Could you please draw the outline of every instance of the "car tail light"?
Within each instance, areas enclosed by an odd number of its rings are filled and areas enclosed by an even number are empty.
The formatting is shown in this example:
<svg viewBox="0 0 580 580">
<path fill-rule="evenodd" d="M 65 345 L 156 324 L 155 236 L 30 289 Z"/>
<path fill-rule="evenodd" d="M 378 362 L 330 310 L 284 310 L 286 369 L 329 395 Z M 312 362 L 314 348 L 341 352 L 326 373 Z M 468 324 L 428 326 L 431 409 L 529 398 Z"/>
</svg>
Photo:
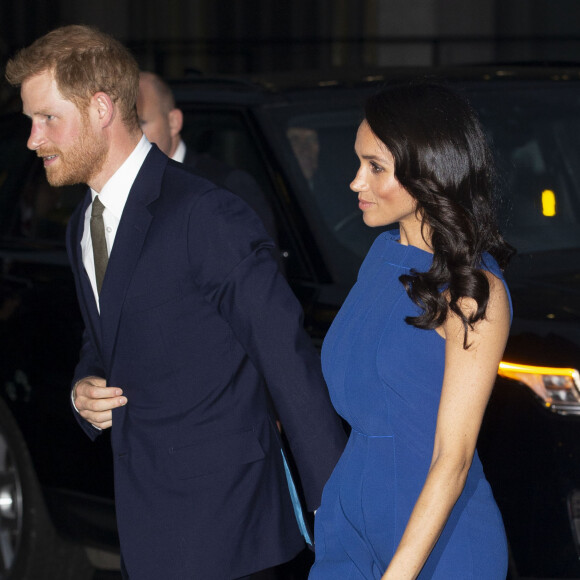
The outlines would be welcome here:
<svg viewBox="0 0 580 580">
<path fill-rule="evenodd" d="M 570 368 L 544 367 L 517 364 L 504 361 L 499 364 L 498 375 L 518 381 L 528 386 L 542 401 L 546 407 L 560 414 L 580 414 L 580 375 L 578 370 Z"/>
</svg>

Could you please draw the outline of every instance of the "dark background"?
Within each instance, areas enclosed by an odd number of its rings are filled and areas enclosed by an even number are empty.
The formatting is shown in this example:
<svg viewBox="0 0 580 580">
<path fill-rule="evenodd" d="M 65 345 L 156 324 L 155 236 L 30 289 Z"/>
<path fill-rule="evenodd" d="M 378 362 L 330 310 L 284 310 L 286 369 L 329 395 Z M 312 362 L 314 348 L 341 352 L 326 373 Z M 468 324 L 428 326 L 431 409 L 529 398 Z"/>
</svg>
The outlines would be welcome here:
<svg viewBox="0 0 580 580">
<path fill-rule="evenodd" d="M 100 0 L 94 3 L 76 0 L 0 0 L 0 69 L 14 52 L 53 28 L 65 24 L 78 23 L 91 24 L 115 36 L 131 48 L 143 69 L 155 71 L 169 78 L 179 78 L 192 69 L 208 73 L 256 73 L 285 70 L 322 69 L 338 66 L 410 65 L 534 61 L 580 61 L 580 2 L 576 0 Z"/>
<path fill-rule="evenodd" d="M 580 0 L 97 0 L 0 0 L 0 103 L 15 92 L 3 81 L 3 70 L 7 59 L 18 50 L 55 27 L 67 24 L 91 24 L 115 36 L 131 49 L 142 69 L 154 71 L 168 78 L 180 78 L 192 71 L 214 74 L 244 74 L 331 68 L 394 65 L 440 65 L 474 63 L 553 62 L 580 62 Z M 118 557 L 93 551 L 91 560 L 105 568 L 118 569 Z M 101 572 L 99 580 L 118 578 L 118 574 Z"/>
</svg>

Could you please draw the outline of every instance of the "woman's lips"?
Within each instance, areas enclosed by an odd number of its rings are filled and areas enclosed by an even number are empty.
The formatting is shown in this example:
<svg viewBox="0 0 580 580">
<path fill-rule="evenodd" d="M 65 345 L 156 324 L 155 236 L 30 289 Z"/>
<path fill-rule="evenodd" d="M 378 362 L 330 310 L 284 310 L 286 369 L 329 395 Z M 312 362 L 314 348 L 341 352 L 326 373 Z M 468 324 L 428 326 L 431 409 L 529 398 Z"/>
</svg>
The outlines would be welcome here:
<svg viewBox="0 0 580 580">
<path fill-rule="evenodd" d="M 363 199 L 359 199 L 359 209 L 364 210 L 368 209 L 374 205 L 372 202 L 367 201 Z"/>
</svg>

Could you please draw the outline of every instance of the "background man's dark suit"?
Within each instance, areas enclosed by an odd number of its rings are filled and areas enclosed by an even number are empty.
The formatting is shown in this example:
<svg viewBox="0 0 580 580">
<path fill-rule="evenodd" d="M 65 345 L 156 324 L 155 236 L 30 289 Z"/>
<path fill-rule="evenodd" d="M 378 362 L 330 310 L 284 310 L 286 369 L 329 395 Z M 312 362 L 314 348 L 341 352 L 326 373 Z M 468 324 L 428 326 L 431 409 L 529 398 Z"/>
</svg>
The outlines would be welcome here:
<svg viewBox="0 0 580 580">
<path fill-rule="evenodd" d="M 90 202 L 90 193 L 72 217 L 67 234 L 67 244 L 86 327 L 84 342 L 74 381 L 91 375 L 105 377 L 109 385 L 122 387 L 129 404 L 113 410 L 112 441 L 115 465 L 116 507 L 124 561 L 132 580 L 227 580 L 287 561 L 303 548 L 285 481 L 279 445 L 264 386 L 264 378 L 292 449 L 309 509 L 319 506 L 322 489 L 344 445 L 344 432 L 331 407 L 321 375 L 319 359 L 301 325 L 301 309 L 270 255 L 273 245 L 255 214 L 239 198 L 175 164 L 153 146 L 133 185 L 119 225 L 100 297 L 100 316 L 83 266 L 80 246 L 85 212 Z M 100 432 L 78 415 L 82 427 L 92 439 Z"/>
<path fill-rule="evenodd" d="M 194 152 L 191 148 L 187 147 L 183 163 L 201 176 L 234 193 L 243 199 L 258 215 L 261 219 L 267 232 L 274 241 L 278 240 L 275 218 L 269 203 L 265 195 L 253 177 L 246 172 L 235 168 L 211 156 Z"/>
</svg>

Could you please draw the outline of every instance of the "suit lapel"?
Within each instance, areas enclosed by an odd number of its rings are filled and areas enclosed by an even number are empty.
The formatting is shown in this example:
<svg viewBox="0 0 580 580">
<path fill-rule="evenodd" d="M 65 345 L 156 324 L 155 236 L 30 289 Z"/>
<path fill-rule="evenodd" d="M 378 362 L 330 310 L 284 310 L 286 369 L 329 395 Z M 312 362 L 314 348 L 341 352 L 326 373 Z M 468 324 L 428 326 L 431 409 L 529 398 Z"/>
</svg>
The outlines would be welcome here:
<svg viewBox="0 0 580 580">
<path fill-rule="evenodd" d="M 82 257 L 81 241 L 83 236 L 85 215 L 87 209 L 91 203 L 91 195 L 89 188 L 76 217 L 76 223 L 72 222 L 72 227 L 74 228 L 71 245 L 73 265 L 78 279 L 79 297 L 79 303 L 89 334 L 93 341 L 96 352 L 102 353 L 99 315 L 90 281 L 85 269 Z"/>
<path fill-rule="evenodd" d="M 128 196 L 114 242 L 100 296 L 100 322 L 104 357 L 107 368 L 111 369 L 112 365 L 118 327 L 126 294 L 143 247 L 151 221 L 153 217 L 148 206 L 151 202 L 158 198 L 161 192 L 161 183 L 168 158 L 153 145 L 139 172 Z"/>
</svg>

